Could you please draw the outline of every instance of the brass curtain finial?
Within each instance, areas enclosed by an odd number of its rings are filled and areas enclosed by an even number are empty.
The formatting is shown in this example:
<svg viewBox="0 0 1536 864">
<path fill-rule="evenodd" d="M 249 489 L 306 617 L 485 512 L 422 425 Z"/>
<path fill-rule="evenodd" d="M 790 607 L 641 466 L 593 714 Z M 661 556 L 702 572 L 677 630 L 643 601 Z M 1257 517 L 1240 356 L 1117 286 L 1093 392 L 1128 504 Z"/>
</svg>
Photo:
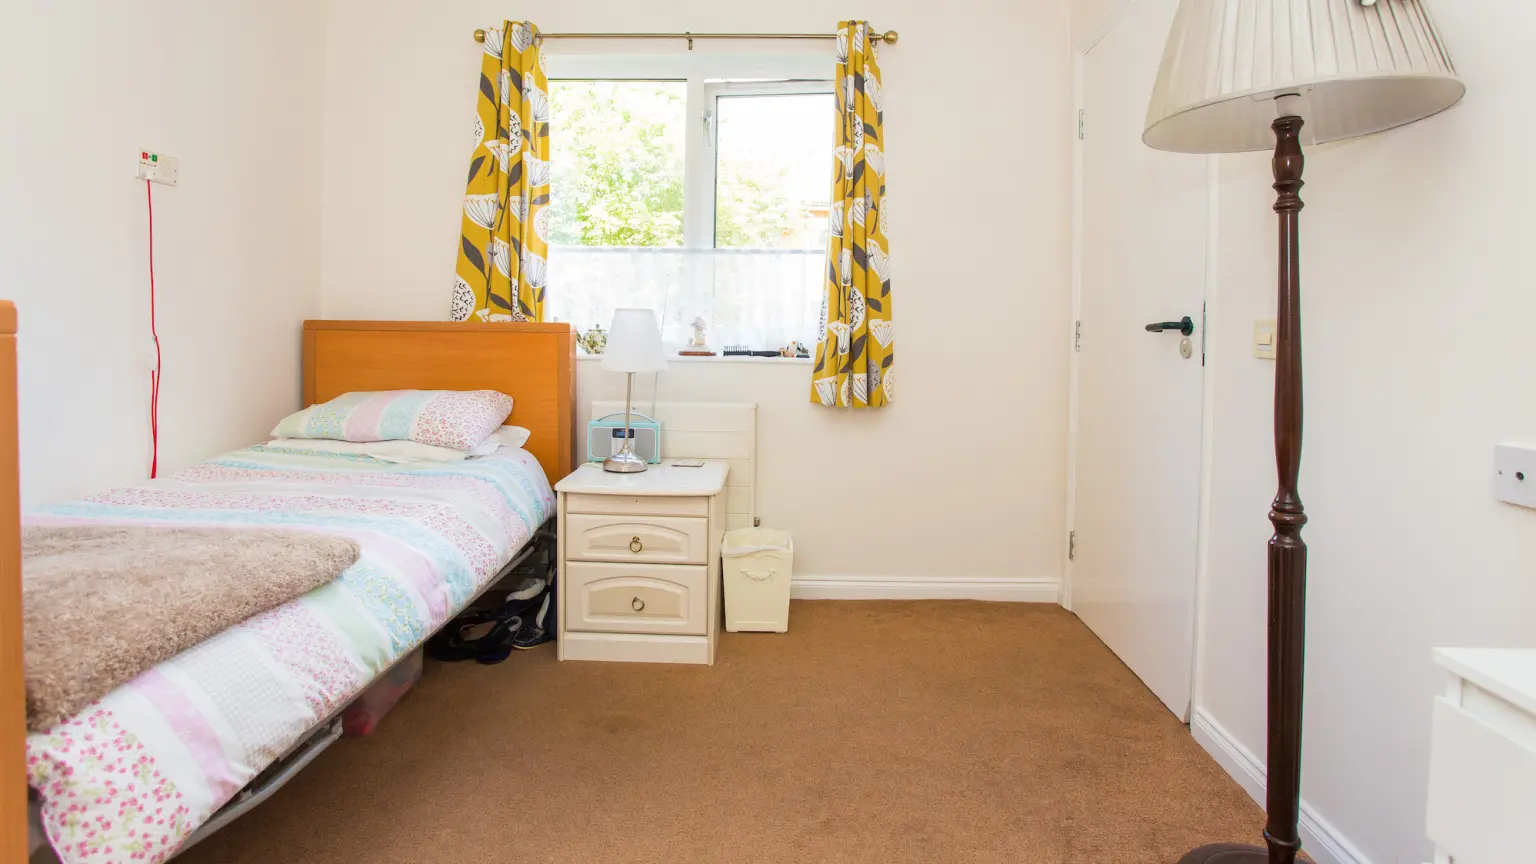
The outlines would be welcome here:
<svg viewBox="0 0 1536 864">
<path fill-rule="evenodd" d="M 714 33 L 704 34 L 683 32 L 679 33 L 541 33 L 538 38 L 606 39 L 679 39 L 686 40 L 691 51 L 694 39 L 793 39 L 797 40 L 814 39 L 836 39 L 836 34 L 811 34 L 797 33 L 793 34 L 743 33 Z M 898 32 L 893 30 L 870 35 L 873 40 L 895 45 L 898 40 Z M 486 29 L 476 29 L 474 35 L 475 42 L 484 43 L 486 36 Z"/>
</svg>

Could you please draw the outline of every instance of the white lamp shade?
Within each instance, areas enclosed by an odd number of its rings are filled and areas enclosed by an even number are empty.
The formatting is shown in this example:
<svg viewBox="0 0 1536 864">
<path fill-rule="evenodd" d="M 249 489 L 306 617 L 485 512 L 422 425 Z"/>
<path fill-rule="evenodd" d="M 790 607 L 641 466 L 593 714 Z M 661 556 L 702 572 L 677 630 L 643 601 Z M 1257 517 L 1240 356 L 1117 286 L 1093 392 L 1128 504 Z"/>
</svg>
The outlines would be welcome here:
<svg viewBox="0 0 1536 864">
<path fill-rule="evenodd" d="M 657 318 L 652 310 L 643 308 L 618 308 L 615 312 L 600 365 L 606 370 L 624 372 L 655 372 L 665 370 L 667 364 Z"/>
<path fill-rule="evenodd" d="M 1302 141 L 1320 143 L 1368 134 L 1410 123 L 1451 107 L 1466 91 L 1422 0 L 1382 0 L 1366 6 L 1359 0 L 1181 0 L 1167 43 L 1147 115 L 1143 141 L 1153 148 L 1178 152 L 1217 153 L 1273 149 L 1275 138 L 1270 126 L 1278 115 L 1274 99 L 1291 93 L 1301 96 L 1285 111 L 1303 117 Z"/>
</svg>

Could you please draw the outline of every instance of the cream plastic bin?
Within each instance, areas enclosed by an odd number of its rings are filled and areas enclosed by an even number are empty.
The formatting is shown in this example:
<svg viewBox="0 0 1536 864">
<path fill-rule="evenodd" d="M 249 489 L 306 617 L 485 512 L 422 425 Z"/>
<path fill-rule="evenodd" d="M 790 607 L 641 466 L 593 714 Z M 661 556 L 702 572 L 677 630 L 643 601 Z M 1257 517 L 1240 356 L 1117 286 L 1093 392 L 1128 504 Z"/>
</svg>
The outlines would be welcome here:
<svg viewBox="0 0 1536 864">
<path fill-rule="evenodd" d="M 728 632 L 751 631 L 786 632 L 788 625 L 793 549 L 792 536 L 786 531 L 760 528 L 746 528 L 729 531 L 725 534 L 722 551 L 726 628 Z"/>
</svg>

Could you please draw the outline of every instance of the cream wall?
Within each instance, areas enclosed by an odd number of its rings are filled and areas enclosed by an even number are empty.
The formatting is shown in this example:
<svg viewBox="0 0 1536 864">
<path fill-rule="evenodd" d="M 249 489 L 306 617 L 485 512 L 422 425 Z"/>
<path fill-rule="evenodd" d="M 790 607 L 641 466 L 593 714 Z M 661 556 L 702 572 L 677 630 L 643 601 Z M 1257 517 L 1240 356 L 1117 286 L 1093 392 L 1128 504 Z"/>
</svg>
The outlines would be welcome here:
<svg viewBox="0 0 1536 864">
<path fill-rule="evenodd" d="M 1070 24 L 1073 47 L 1084 47 L 1083 43 L 1097 34 L 1101 26 L 1116 12 L 1135 0 L 1071 0 Z"/>
<path fill-rule="evenodd" d="M 299 0 L 143 0 L 139 2 L 9 3 L 0 37 L 0 114 L 7 129 L 0 137 L 0 295 L 16 301 L 20 314 L 20 420 L 23 500 L 29 507 L 145 479 L 149 462 L 148 408 L 149 348 L 145 189 L 134 176 L 139 149 L 154 148 L 181 158 L 181 186 L 155 188 L 159 301 L 165 370 L 161 401 L 162 467 L 173 468 L 254 441 L 298 400 L 298 322 L 318 312 L 320 164 L 304 157 L 320 147 L 322 16 L 319 6 Z M 267 170 L 260 160 L 270 153 L 284 158 L 279 169 Z"/>
<path fill-rule="evenodd" d="M 1069 309 L 1067 204 L 1070 121 L 1069 6 L 1056 0 L 969 0 L 947 7 L 941 21 L 926 2 L 899 0 L 853 11 L 901 33 L 901 44 L 883 51 L 890 188 L 905 215 L 890 231 L 896 274 L 899 396 L 892 409 L 870 413 L 835 413 L 809 405 L 809 369 L 741 364 L 678 364 L 661 378 L 663 399 L 757 401 L 760 410 L 760 499 L 764 521 L 797 532 L 797 572 L 822 576 L 1059 579 L 1063 531 L 1065 392 Z M 471 31 L 515 13 L 549 31 L 831 31 L 837 14 L 815 0 L 750 5 L 697 0 L 649 3 L 525 1 L 514 9 L 488 0 L 439 2 L 332 0 L 326 43 L 326 125 L 322 313 L 327 317 L 440 319 L 447 311 L 480 50 Z M 578 384 L 581 402 L 621 394 L 619 379 L 583 365 Z M 591 52 L 593 47 L 551 42 L 550 51 Z M 1016 110 L 1023 82 L 1028 82 L 1028 110 Z M 768 50 L 828 50 L 769 43 Z"/>
<path fill-rule="evenodd" d="M 1536 186 L 1536 169 L 1522 141 L 1536 119 L 1525 83 L 1536 79 L 1536 59 L 1517 35 L 1536 32 L 1536 8 L 1490 0 L 1438 1 L 1432 8 L 1470 90 L 1464 103 L 1440 116 L 1391 133 L 1309 150 L 1301 216 L 1307 425 L 1300 490 L 1312 520 L 1304 534 L 1311 548 L 1303 801 L 1342 845 L 1312 850 L 1322 861 L 1423 862 L 1431 856 L 1423 835 L 1431 700 L 1444 682 L 1430 661 L 1431 647 L 1447 645 L 1536 647 L 1535 513 L 1494 502 L 1489 493 L 1492 447 L 1499 440 L 1536 440 L 1530 331 L 1536 312 L 1527 254 L 1533 222 L 1526 203 Z M 1253 318 L 1275 316 L 1275 222 L 1268 157 L 1256 154 L 1219 158 L 1217 273 L 1211 309 L 1214 392 L 1209 550 L 1197 673 L 1196 726 L 1220 729 L 1261 761 L 1265 750 L 1265 544 L 1271 530 L 1265 515 L 1275 487 L 1271 404 L 1274 363 L 1252 358 L 1248 345 Z M 1118 0 L 1078 0 L 1073 30 L 1085 36 Z"/>
</svg>

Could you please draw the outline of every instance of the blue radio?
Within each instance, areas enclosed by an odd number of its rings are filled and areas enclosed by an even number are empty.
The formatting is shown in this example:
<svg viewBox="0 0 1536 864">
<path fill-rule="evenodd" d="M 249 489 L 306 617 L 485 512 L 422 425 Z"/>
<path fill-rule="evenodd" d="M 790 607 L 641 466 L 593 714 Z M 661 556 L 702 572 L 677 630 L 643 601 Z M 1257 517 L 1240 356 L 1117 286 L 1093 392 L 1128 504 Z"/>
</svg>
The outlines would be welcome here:
<svg viewBox="0 0 1536 864">
<path fill-rule="evenodd" d="M 626 424 L 624 412 L 618 412 L 590 420 L 588 427 L 588 462 L 599 462 L 618 452 L 623 444 Z M 650 464 L 659 464 L 661 460 L 661 424 L 649 416 L 633 411 L 629 416 L 631 450 Z"/>
</svg>

